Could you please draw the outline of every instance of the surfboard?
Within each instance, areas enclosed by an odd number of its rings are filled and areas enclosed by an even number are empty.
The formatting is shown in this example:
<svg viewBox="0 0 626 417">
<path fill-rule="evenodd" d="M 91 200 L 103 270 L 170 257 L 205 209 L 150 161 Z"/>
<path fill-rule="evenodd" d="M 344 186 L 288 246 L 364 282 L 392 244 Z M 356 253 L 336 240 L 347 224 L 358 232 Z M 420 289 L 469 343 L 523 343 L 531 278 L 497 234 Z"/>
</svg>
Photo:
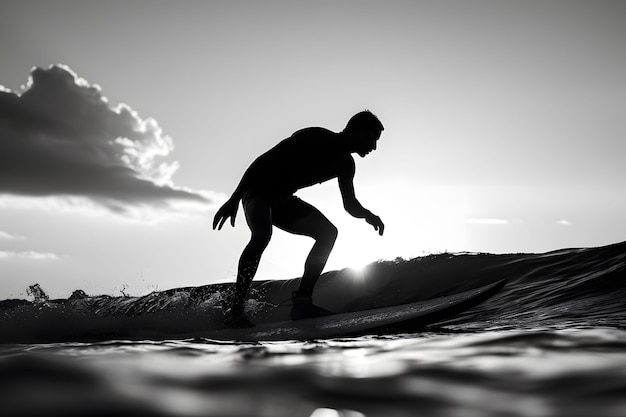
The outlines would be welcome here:
<svg viewBox="0 0 626 417">
<path fill-rule="evenodd" d="M 350 312 L 321 317 L 296 320 L 290 320 L 261 324 L 251 328 L 227 329 L 211 331 L 204 334 L 194 334 L 193 337 L 203 337 L 214 340 L 242 341 L 246 342 L 263 341 L 294 340 L 306 340 L 321 339 L 367 333 L 375 334 L 377 330 L 396 326 L 401 323 L 409 324 L 411 328 L 418 330 L 424 326 L 438 322 L 456 315 L 486 300 L 502 289 L 506 283 L 506 278 L 494 283 L 470 290 L 454 294 L 407 304 L 361 311 Z"/>
</svg>

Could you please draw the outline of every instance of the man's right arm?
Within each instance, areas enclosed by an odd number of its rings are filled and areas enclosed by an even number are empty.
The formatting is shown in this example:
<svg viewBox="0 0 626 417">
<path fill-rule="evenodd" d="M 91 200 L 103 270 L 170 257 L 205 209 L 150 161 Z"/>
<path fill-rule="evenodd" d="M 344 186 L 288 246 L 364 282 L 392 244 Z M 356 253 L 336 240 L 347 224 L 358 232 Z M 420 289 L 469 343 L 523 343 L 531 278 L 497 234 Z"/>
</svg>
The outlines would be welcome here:
<svg viewBox="0 0 626 417">
<path fill-rule="evenodd" d="M 284 145 L 290 143 L 284 140 L 274 147 L 259 157 L 248 167 L 235 190 L 231 196 L 217 212 L 214 218 L 213 225 L 213 229 L 221 230 L 224 223 L 230 218 L 231 225 L 234 226 L 239 204 L 246 192 L 256 189 L 262 184 L 270 181 L 277 176 L 277 168 L 280 164 L 281 160 L 289 159 L 289 147 Z"/>
<path fill-rule="evenodd" d="M 231 226 L 234 227 L 239 205 L 239 203 L 247 191 L 253 189 L 258 179 L 258 167 L 257 161 L 253 162 L 245 172 L 235 190 L 231 196 L 215 214 L 213 224 L 213 229 L 221 230 L 222 227 L 229 217 L 230 219 Z"/>
<path fill-rule="evenodd" d="M 255 188 L 255 183 L 258 182 L 259 170 L 257 161 L 254 161 L 248 168 L 245 172 L 230 199 L 235 200 L 238 202 L 242 199 L 245 193 L 250 190 Z"/>
</svg>

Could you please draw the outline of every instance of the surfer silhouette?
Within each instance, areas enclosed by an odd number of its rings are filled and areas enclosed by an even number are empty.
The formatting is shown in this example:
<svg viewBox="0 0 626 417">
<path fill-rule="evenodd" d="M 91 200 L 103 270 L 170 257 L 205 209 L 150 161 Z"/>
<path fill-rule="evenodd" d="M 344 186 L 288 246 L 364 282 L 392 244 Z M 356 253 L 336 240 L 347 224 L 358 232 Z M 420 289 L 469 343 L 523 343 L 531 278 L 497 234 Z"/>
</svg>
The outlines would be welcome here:
<svg viewBox="0 0 626 417">
<path fill-rule="evenodd" d="M 304 272 L 299 288 L 292 295 L 293 305 L 290 318 L 297 319 L 333 314 L 312 303 L 313 289 L 326 263 L 337 237 L 337 228 L 317 209 L 294 195 L 297 190 L 332 179 L 337 178 L 345 210 L 354 217 L 365 219 L 382 237 L 384 225 L 380 218 L 362 206 L 356 197 L 354 188 L 355 162 L 351 154 L 355 153 L 363 157 L 375 150 L 384 127 L 377 117 L 369 111 L 362 111 L 351 117 L 343 131 L 336 133 L 321 127 L 306 128 L 298 131 L 260 156 L 248 167 L 232 195 L 215 214 L 212 229 L 220 230 L 228 218 L 233 228 L 240 201 L 242 203 L 246 220 L 251 232 L 251 237 L 239 260 L 237 278 L 227 318 L 232 326 L 245 327 L 254 325 L 244 314 L 245 299 L 258 267 L 261 256 L 271 239 L 273 225 L 289 233 L 312 237 L 315 242 L 305 262 Z"/>
</svg>

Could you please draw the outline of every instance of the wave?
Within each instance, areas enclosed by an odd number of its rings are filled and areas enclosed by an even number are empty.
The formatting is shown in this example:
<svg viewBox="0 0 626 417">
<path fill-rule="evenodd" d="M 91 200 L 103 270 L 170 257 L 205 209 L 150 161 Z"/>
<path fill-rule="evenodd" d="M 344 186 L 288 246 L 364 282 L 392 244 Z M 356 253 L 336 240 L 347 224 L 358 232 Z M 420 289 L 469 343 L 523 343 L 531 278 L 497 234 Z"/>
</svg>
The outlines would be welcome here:
<svg viewBox="0 0 626 417">
<path fill-rule="evenodd" d="M 345 312 L 395 305 L 461 292 L 504 278 L 508 278 L 508 285 L 490 300 L 444 323 L 448 328 L 465 331 L 493 328 L 520 328 L 554 326 L 606 326 L 622 328 L 626 325 L 626 242 L 601 247 L 566 249 L 538 254 L 445 253 L 409 259 L 400 259 L 376 262 L 359 271 L 348 268 L 323 274 L 315 290 L 314 299 L 317 304 L 332 311 Z M 149 339 L 155 335 L 200 334 L 222 327 L 223 313 L 232 290 L 232 282 L 194 287 L 177 288 L 152 293 L 141 297 L 100 295 L 91 296 L 78 289 L 67 299 L 50 300 L 36 283 L 28 289 L 33 300 L 0 300 L 0 343 L 21 343 L 61 341 L 87 341 L 121 339 Z M 253 282 L 246 308 L 249 315 L 258 323 L 287 319 L 290 310 L 289 295 L 299 284 L 299 279 Z"/>
</svg>

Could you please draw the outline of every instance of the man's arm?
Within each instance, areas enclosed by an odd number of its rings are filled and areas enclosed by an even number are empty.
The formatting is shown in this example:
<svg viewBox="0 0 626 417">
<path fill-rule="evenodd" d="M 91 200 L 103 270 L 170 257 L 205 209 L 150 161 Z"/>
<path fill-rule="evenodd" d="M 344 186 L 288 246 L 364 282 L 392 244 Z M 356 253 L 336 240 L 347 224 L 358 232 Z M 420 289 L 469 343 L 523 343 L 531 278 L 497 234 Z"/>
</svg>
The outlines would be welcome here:
<svg viewBox="0 0 626 417">
<path fill-rule="evenodd" d="M 350 164 L 347 168 L 338 178 L 339 186 L 342 197 L 344 207 L 347 212 L 354 217 L 359 218 L 363 218 L 378 231 L 379 235 L 383 236 L 384 229 L 384 225 L 381 219 L 370 211 L 363 207 L 356 197 L 354 187 L 355 164 L 352 158 L 350 158 Z"/>
<path fill-rule="evenodd" d="M 256 161 L 246 170 L 237 187 L 231 196 L 215 214 L 213 224 L 213 229 L 221 230 L 225 222 L 230 218 L 231 227 L 234 227 L 240 201 L 246 192 L 253 188 L 255 175 Z"/>
</svg>

